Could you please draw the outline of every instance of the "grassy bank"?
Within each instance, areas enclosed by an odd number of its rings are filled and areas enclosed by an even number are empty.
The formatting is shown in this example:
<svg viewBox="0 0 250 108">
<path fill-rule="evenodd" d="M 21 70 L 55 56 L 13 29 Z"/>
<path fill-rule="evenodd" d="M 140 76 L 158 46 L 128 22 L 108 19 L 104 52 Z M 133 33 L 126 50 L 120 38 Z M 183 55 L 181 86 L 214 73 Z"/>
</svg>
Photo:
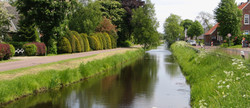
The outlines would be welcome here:
<svg viewBox="0 0 250 108">
<path fill-rule="evenodd" d="M 70 68 L 62 70 L 52 70 L 54 69 L 39 72 L 35 74 L 29 74 L 20 76 L 10 80 L 1 80 L 0 83 L 0 104 L 1 104 L 12 101 L 21 97 L 31 94 L 52 89 L 56 89 L 72 83 L 75 82 L 79 81 L 83 79 L 89 78 L 100 73 L 101 72 L 108 70 L 116 66 L 117 65 L 122 64 L 130 60 L 140 57 L 144 52 L 143 50 L 136 50 L 132 51 L 127 51 L 126 53 L 114 55 L 109 57 L 98 60 L 94 60 L 87 63 L 86 64 L 82 63 L 75 68 Z"/>
<path fill-rule="evenodd" d="M 239 59 L 232 58 L 227 56 L 225 56 L 212 52 L 198 51 L 194 49 L 189 47 L 185 42 L 175 42 L 171 47 L 173 53 L 181 67 L 185 76 L 187 80 L 191 86 L 191 103 L 192 107 L 205 107 L 214 108 L 223 107 L 227 108 L 234 107 L 239 107 L 243 108 L 250 107 L 250 73 L 249 68 L 250 70 L 250 65 Z"/>
</svg>

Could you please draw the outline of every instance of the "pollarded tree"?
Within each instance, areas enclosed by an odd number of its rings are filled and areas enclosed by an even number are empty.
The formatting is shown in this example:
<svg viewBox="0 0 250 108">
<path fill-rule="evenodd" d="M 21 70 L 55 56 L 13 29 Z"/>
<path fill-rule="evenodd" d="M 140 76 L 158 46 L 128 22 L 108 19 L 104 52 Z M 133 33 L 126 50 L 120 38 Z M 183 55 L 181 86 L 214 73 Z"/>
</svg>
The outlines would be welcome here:
<svg viewBox="0 0 250 108">
<path fill-rule="evenodd" d="M 208 30 L 212 28 L 213 24 L 212 22 L 214 18 L 212 14 L 205 12 L 201 11 L 203 12 L 198 13 L 200 14 L 195 18 L 199 20 L 199 21 L 202 25 L 204 29 Z"/>
<path fill-rule="evenodd" d="M 175 42 L 175 41 L 179 39 L 184 38 L 183 31 L 184 30 L 183 26 L 180 25 L 181 21 L 182 21 L 180 16 L 172 14 L 166 19 L 166 20 L 164 24 L 164 26 L 165 38 L 169 45 L 170 45 Z"/>
<path fill-rule="evenodd" d="M 143 45 L 144 49 L 148 48 L 151 46 L 153 46 L 158 45 L 159 39 L 159 34 L 157 30 L 158 25 L 159 25 L 155 17 L 155 13 L 154 6 L 151 2 L 150 0 L 147 0 L 145 5 L 144 6 L 139 8 L 135 10 L 133 10 L 133 14 L 132 18 L 131 23 L 134 28 L 133 31 L 133 35 L 135 42 L 135 43 Z"/>
<path fill-rule="evenodd" d="M 240 28 L 241 26 L 242 12 L 238 7 L 235 1 L 236 0 L 221 0 L 221 1 L 218 6 L 215 10 L 215 18 L 219 25 L 218 29 L 219 35 L 223 36 L 224 39 L 226 37 L 229 32 L 230 34 L 231 32 L 232 36 L 236 36 L 240 34 L 241 32 Z"/>
<path fill-rule="evenodd" d="M 190 27 L 187 32 L 187 35 L 192 38 L 195 36 L 196 36 L 196 38 L 204 33 L 204 30 L 201 24 L 197 21 L 195 21 Z"/>
</svg>

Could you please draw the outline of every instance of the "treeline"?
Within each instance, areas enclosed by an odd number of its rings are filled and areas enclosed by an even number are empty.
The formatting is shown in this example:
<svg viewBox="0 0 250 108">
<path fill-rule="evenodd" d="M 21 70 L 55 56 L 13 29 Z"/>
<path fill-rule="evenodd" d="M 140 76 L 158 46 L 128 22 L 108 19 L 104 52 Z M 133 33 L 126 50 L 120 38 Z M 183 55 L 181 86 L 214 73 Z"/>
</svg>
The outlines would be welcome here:
<svg viewBox="0 0 250 108">
<path fill-rule="evenodd" d="M 19 25 L 19 29 L 17 34 L 11 37 L 8 37 L 4 40 L 12 42 L 44 42 L 47 48 L 47 52 L 52 54 L 63 53 L 70 53 L 87 51 L 92 50 L 98 50 L 114 48 L 117 46 L 122 47 L 127 47 L 133 44 L 140 44 L 147 48 L 154 45 L 158 45 L 159 41 L 159 33 L 157 32 L 158 22 L 156 21 L 154 7 L 150 0 L 143 1 L 139 0 L 107 0 L 103 1 L 99 0 L 94 1 L 90 0 L 51 1 L 23 0 L 12 0 L 11 4 L 16 7 L 20 15 Z M 89 43 L 89 49 L 88 46 L 88 41 Z"/>
</svg>

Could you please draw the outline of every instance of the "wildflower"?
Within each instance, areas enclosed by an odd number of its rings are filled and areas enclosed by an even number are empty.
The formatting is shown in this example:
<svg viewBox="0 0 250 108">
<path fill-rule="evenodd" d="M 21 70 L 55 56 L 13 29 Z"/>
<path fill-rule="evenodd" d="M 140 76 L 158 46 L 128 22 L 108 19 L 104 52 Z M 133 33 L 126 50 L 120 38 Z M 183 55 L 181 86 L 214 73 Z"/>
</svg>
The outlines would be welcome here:
<svg viewBox="0 0 250 108">
<path fill-rule="evenodd" d="M 218 88 L 222 88 L 224 86 L 218 86 Z"/>
<path fill-rule="evenodd" d="M 244 99 L 246 96 L 247 95 L 243 95 Z"/>
<path fill-rule="evenodd" d="M 223 81 L 223 84 L 225 84 L 225 81 Z"/>
<path fill-rule="evenodd" d="M 238 77 L 236 77 L 236 80 L 240 80 L 240 78 Z"/>
<path fill-rule="evenodd" d="M 250 76 L 250 73 L 246 73 L 246 76 Z"/>
<path fill-rule="evenodd" d="M 230 85 L 225 86 L 229 89 L 230 87 Z"/>
</svg>

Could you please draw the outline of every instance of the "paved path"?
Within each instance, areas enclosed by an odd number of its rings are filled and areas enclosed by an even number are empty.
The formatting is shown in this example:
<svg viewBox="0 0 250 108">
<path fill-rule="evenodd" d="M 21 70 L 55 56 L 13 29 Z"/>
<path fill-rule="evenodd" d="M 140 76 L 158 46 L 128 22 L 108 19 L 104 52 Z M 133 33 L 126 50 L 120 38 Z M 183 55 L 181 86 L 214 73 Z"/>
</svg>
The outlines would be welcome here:
<svg viewBox="0 0 250 108">
<path fill-rule="evenodd" d="M 117 49 L 102 50 L 94 51 L 79 53 L 70 54 L 66 55 L 50 56 L 33 57 L 26 59 L 22 59 L 24 60 L 10 62 L 0 63 L 0 72 L 3 71 L 5 71 L 15 69 L 21 68 L 43 64 L 55 62 L 63 60 L 65 60 L 69 59 L 82 57 L 89 56 L 102 53 L 115 51 L 120 50 L 127 49 L 129 48 L 115 48 Z"/>
</svg>

